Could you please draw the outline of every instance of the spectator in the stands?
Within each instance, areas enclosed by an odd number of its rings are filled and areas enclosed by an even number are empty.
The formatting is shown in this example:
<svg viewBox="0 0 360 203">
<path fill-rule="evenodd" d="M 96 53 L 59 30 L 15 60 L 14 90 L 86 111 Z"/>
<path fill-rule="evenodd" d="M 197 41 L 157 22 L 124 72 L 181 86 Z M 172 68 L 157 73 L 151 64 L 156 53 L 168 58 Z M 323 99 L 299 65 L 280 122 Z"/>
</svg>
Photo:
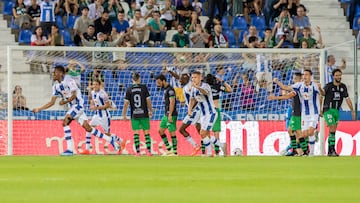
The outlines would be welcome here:
<svg viewBox="0 0 360 203">
<path fill-rule="evenodd" d="M 195 32 L 196 30 L 196 26 L 197 24 L 201 24 L 201 22 L 199 18 L 198 19 L 198 14 L 194 11 L 192 11 L 191 17 L 191 21 L 189 22 L 185 25 L 185 29 L 187 33 Z"/>
<path fill-rule="evenodd" d="M 297 15 L 293 16 L 293 24 L 295 28 L 299 28 L 298 34 L 298 38 L 303 36 L 302 34 L 302 30 L 306 27 L 311 27 L 311 25 L 309 17 L 305 15 L 304 7 L 300 6 L 297 9 Z"/>
<path fill-rule="evenodd" d="M 285 41 L 289 41 L 292 42 L 293 40 L 293 36 L 292 31 L 294 28 L 293 20 L 292 19 L 289 12 L 288 8 L 284 8 L 280 14 L 277 18 L 275 18 L 276 23 L 273 29 L 273 33 L 276 33 L 275 36 L 277 44 L 282 38 L 286 37 Z"/>
<path fill-rule="evenodd" d="M 52 39 L 47 39 L 43 32 L 43 30 L 41 26 L 37 26 L 39 27 L 35 27 L 34 31 L 31 37 L 31 41 L 30 45 L 33 46 L 46 46 L 50 44 L 51 40 Z"/>
<path fill-rule="evenodd" d="M 280 15 L 283 9 L 285 8 L 290 9 L 292 8 L 292 4 L 291 0 L 276 0 L 271 4 L 270 15 L 270 19 L 273 20 Z"/>
<path fill-rule="evenodd" d="M 31 4 L 28 8 L 27 10 L 27 14 L 31 17 L 31 22 L 32 26 L 38 26 L 40 25 L 40 21 L 41 9 L 39 5 L 37 4 L 37 0 L 31 0 Z"/>
<path fill-rule="evenodd" d="M 65 16 L 66 12 L 65 5 L 65 1 L 67 0 L 57 0 L 56 2 L 55 11 L 55 15 L 58 16 L 63 16 L 61 17 Z"/>
<path fill-rule="evenodd" d="M 270 28 L 266 28 L 265 33 L 265 37 L 263 41 L 264 43 L 264 47 L 262 48 L 280 48 L 282 45 L 285 39 L 285 37 L 281 38 L 281 40 L 277 43 L 275 39 L 275 36 L 273 36 L 272 31 L 272 29 Z"/>
<path fill-rule="evenodd" d="M 303 37 L 298 38 L 297 36 L 297 32 L 299 32 L 299 28 L 295 28 L 295 32 L 293 40 L 295 44 L 300 44 L 301 46 L 302 41 L 306 40 L 308 42 L 309 48 L 315 48 L 320 47 L 318 48 L 323 48 L 323 45 L 321 31 L 319 26 L 315 26 L 317 27 L 315 28 L 318 33 L 318 40 L 317 40 L 311 36 L 311 28 L 307 27 L 306 26 L 303 30 Z"/>
<path fill-rule="evenodd" d="M 143 18 L 147 20 L 147 19 L 152 17 L 154 11 L 159 11 L 158 7 L 155 5 L 154 0 L 148 0 L 146 4 L 144 4 L 141 8 L 141 14 Z"/>
<path fill-rule="evenodd" d="M 209 47 L 212 48 L 228 48 L 229 46 L 228 40 L 226 36 L 222 33 L 222 26 L 220 25 L 215 25 L 214 30 L 214 35 L 210 35 L 209 40 Z"/>
<path fill-rule="evenodd" d="M 119 45 L 119 47 L 135 47 L 136 43 L 137 45 L 137 41 L 136 39 L 133 35 L 129 34 L 125 34 L 123 31 L 121 34 L 120 32 L 121 39 Z"/>
<path fill-rule="evenodd" d="M 213 18 L 209 18 L 209 19 L 206 23 L 204 29 L 205 27 L 205 32 L 206 32 L 211 35 L 212 34 L 214 34 L 214 29 L 215 25 L 221 25 L 221 17 L 218 15 L 217 15 Z"/>
<path fill-rule="evenodd" d="M 248 74 L 244 72 L 241 76 L 242 80 L 240 82 L 239 79 L 240 73 L 237 73 L 232 81 L 232 87 L 235 93 L 236 92 L 237 92 L 237 96 L 232 98 L 238 98 L 230 103 L 234 103 L 233 106 L 240 106 L 240 108 L 247 110 L 253 109 L 255 105 L 254 97 L 255 91 L 254 87 L 252 83 Z"/>
<path fill-rule="evenodd" d="M 31 23 L 30 25 L 31 18 L 27 13 L 27 9 L 24 3 L 23 4 L 23 0 L 16 0 L 15 6 L 12 9 L 12 13 L 15 20 L 14 19 L 14 24 L 20 26 L 21 29 L 31 29 Z"/>
<path fill-rule="evenodd" d="M 301 7 L 304 9 L 304 15 L 307 15 L 307 11 L 306 7 L 302 4 L 301 5 L 300 0 L 292 0 L 292 5 L 290 9 L 289 10 L 291 16 L 296 16 L 297 14 L 297 10 L 300 6 Z"/>
<path fill-rule="evenodd" d="M 95 29 L 94 25 L 90 24 L 88 27 L 86 32 L 82 33 L 83 36 L 85 40 L 90 41 L 88 42 L 93 42 L 97 41 L 97 37 L 95 33 Z M 81 40 L 81 33 L 79 36 Z"/>
<path fill-rule="evenodd" d="M 64 4 L 66 12 L 68 15 L 72 15 L 77 16 L 79 11 L 79 5 L 78 0 L 65 0 L 65 6 Z"/>
<path fill-rule="evenodd" d="M 262 40 L 258 33 L 258 32 L 255 26 L 250 26 L 247 33 L 245 35 L 244 33 L 244 38 L 243 40 L 244 44 L 246 47 L 250 47 L 249 44 L 250 43 L 249 40 L 252 36 L 254 40 L 256 37 L 256 39 L 255 43 L 257 44 Z"/>
<path fill-rule="evenodd" d="M 220 17 L 224 16 L 225 13 L 227 9 L 227 0 L 209 0 L 208 6 L 209 10 L 209 18 L 213 18 L 215 14 L 215 5 L 218 9 L 219 14 L 218 14 Z"/>
<path fill-rule="evenodd" d="M 177 7 L 176 8 L 178 16 L 178 23 L 184 25 L 184 26 L 191 21 L 191 15 L 193 10 L 194 12 L 194 9 L 190 3 L 190 1 L 188 0 L 182 0 L 182 5 Z"/>
<path fill-rule="evenodd" d="M 118 14 L 117 20 L 113 21 L 112 24 L 112 31 L 115 32 L 119 33 L 124 32 L 127 34 L 130 34 L 130 28 L 129 23 L 125 18 L 125 13 L 122 11 L 121 10 Z"/>
<path fill-rule="evenodd" d="M 199 0 L 193 0 L 192 4 L 192 8 L 193 7 L 195 12 L 196 12 L 198 16 L 202 16 L 202 6 L 203 8 L 202 2 L 199 2 Z"/>
<path fill-rule="evenodd" d="M 192 43 L 191 42 L 191 47 L 194 48 L 205 48 L 205 45 L 208 44 L 209 36 L 210 35 L 205 32 L 204 32 L 201 26 L 201 24 L 197 24 L 196 27 L 196 31 L 190 34 L 190 37 L 189 37 Z"/>
<path fill-rule="evenodd" d="M 51 30 L 51 32 L 49 36 L 48 37 L 49 41 L 50 39 L 50 45 L 53 46 L 64 46 L 64 41 L 63 37 L 59 32 L 59 27 L 56 25 L 52 25 Z"/>
<path fill-rule="evenodd" d="M 102 5 L 102 0 L 94 0 L 94 3 L 93 3 L 88 6 L 89 10 L 89 12 L 88 17 L 92 20 L 97 20 L 95 19 L 101 18 L 102 14 L 104 11 L 104 9 Z"/>
<path fill-rule="evenodd" d="M 165 0 L 165 4 L 160 7 L 160 11 L 161 15 L 160 19 L 164 21 L 165 21 L 167 30 L 171 30 L 172 27 L 176 27 L 177 23 L 176 19 L 177 11 L 176 13 L 176 8 L 175 6 L 171 4 L 171 0 Z"/>
<path fill-rule="evenodd" d="M 149 29 L 146 20 L 141 16 L 141 12 L 140 9 L 136 9 L 135 12 L 134 18 L 130 20 L 130 26 L 132 34 L 136 39 L 136 43 L 144 44 L 145 43 L 149 40 Z"/>
<path fill-rule="evenodd" d="M 45 34 L 49 34 L 51 31 L 51 27 L 55 22 L 55 6 L 56 2 L 48 0 L 45 0 L 40 3 L 41 13 L 40 20 L 40 24 L 44 30 L 43 30 Z"/>
<path fill-rule="evenodd" d="M 342 70 L 346 69 L 346 59 L 344 58 L 342 58 L 342 62 L 341 65 L 336 65 L 336 60 L 334 55 L 331 55 L 327 56 L 327 63 L 325 67 L 326 72 L 325 73 L 325 84 L 330 83 L 328 82 L 333 82 L 334 79 L 332 74 L 333 70 L 338 69 Z"/>
<path fill-rule="evenodd" d="M 133 0 L 130 2 L 129 12 L 128 10 L 127 16 L 129 20 L 134 18 L 135 14 L 136 9 L 137 11 L 137 6 L 135 1 Z M 141 12 L 140 10 L 140 14 L 141 16 Z"/>
<path fill-rule="evenodd" d="M 158 11 L 154 11 L 153 14 L 153 18 L 149 20 L 148 24 L 150 32 L 150 37 L 149 39 L 153 42 L 158 44 L 164 41 L 165 40 L 166 30 L 165 23 L 164 21 L 160 19 L 160 12 Z"/>
<path fill-rule="evenodd" d="M 79 5 L 79 9 L 81 12 L 84 7 L 89 7 L 90 3 L 91 5 L 92 0 L 78 0 Z"/>
<path fill-rule="evenodd" d="M 79 46 L 81 41 L 80 35 L 86 32 L 89 26 L 93 24 L 93 21 L 88 17 L 89 9 L 88 7 L 83 7 L 81 11 L 81 16 L 77 18 L 74 24 L 73 31 L 74 29 L 74 41 L 75 45 Z"/>
<path fill-rule="evenodd" d="M 26 98 L 23 94 L 22 91 L 22 87 L 20 85 L 16 85 L 13 91 L 13 110 L 29 110 L 26 103 Z"/>
<path fill-rule="evenodd" d="M 244 15 L 249 25 L 251 22 L 251 17 L 249 16 L 255 15 L 253 16 L 258 16 L 262 15 L 262 11 L 264 7 L 264 3 L 263 0 L 247 0 L 247 1 L 243 3 L 243 9 Z"/>
<path fill-rule="evenodd" d="M 112 27 L 111 21 L 109 19 L 109 12 L 106 10 L 105 9 L 100 18 L 99 18 L 94 21 L 95 31 L 96 34 L 100 32 L 106 35 L 105 40 L 110 41 L 111 41 L 111 37 Z"/>
<path fill-rule="evenodd" d="M 173 35 L 172 39 L 173 45 L 173 47 L 184 48 L 185 46 L 185 48 L 189 47 L 189 36 L 184 32 L 184 28 L 183 25 L 179 24 L 177 27 L 177 33 Z"/>
<path fill-rule="evenodd" d="M 118 19 L 118 15 L 120 12 L 124 13 L 124 10 L 121 5 L 119 1 L 120 0 L 109 0 L 103 4 L 104 9 L 109 11 L 109 18 L 112 23 L 116 21 Z"/>
<path fill-rule="evenodd" d="M 66 71 L 69 76 L 75 81 L 79 88 L 80 86 L 81 88 L 81 75 L 86 69 L 84 65 L 80 62 L 74 59 L 71 59 L 68 64 L 65 68 Z"/>
</svg>

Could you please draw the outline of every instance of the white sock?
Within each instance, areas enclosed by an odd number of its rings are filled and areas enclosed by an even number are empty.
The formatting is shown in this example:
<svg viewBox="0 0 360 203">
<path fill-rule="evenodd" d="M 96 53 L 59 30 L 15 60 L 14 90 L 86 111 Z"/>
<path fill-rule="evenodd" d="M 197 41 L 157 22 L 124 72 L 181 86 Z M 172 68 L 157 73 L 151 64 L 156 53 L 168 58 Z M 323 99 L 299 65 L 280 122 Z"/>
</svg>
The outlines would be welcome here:
<svg viewBox="0 0 360 203">
<path fill-rule="evenodd" d="M 93 127 L 91 134 L 93 134 L 95 136 L 103 139 L 110 143 L 111 141 L 111 137 L 109 136 L 107 136 L 102 133 L 98 130 L 94 128 Z"/>
<path fill-rule="evenodd" d="M 113 136 L 117 139 L 115 140 L 121 143 L 124 142 L 122 141 L 124 140 L 115 134 L 111 134 L 111 136 Z"/>
<path fill-rule="evenodd" d="M 309 145 L 310 143 L 309 153 L 310 155 L 314 155 L 315 142 L 315 138 L 316 139 L 314 135 L 310 136 L 309 137 Z"/>
<path fill-rule="evenodd" d="M 207 151 L 207 155 L 210 156 L 212 155 L 212 145 L 211 145 L 209 137 L 206 137 L 202 139 L 204 145 Z"/>
<path fill-rule="evenodd" d="M 217 146 L 220 146 L 220 142 L 219 141 L 215 136 L 211 136 L 210 139 L 211 143 L 212 143 Z"/>
<path fill-rule="evenodd" d="M 90 150 L 91 144 L 91 133 L 90 132 L 86 132 L 86 150 Z"/>
<path fill-rule="evenodd" d="M 69 126 L 65 126 L 63 127 L 64 131 L 64 135 L 67 145 L 67 150 L 74 151 L 74 147 L 72 138 L 71 134 L 71 130 Z"/>
<path fill-rule="evenodd" d="M 199 146 L 197 144 L 190 135 L 186 137 L 185 137 L 188 142 L 195 148 Z"/>
</svg>

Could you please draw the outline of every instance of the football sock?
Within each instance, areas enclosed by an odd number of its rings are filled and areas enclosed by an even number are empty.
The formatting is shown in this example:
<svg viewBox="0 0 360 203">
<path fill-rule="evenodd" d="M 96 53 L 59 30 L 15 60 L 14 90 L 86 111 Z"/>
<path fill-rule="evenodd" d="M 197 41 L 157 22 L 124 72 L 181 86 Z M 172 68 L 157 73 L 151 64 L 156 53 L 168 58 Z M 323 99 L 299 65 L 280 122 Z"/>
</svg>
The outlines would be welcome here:
<svg viewBox="0 0 360 203">
<path fill-rule="evenodd" d="M 191 136 L 190 135 L 184 138 L 194 147 L 194 148 L 198 146 Z"/>
<path fill-rule="evenodd" d="M 110 135 L 116 138 L 116 141 L 120 142 L 121 144 L 123 141 L 124 140 L 115 134 L 112 134 Z"/>
<path fill-rule="evenodd" d="M 203 140 L 201 140 L 201 148 L 202 154 L 205 154 L 205 146 L 203 142 Z"/>
<path fill-rule="evenodd" d="M 328 145 L 329 149 L 334 149 L 335 147 L 335 140 L 336 142 L 335 136 L 335 132 L 330 132 L 328 140 Z"/>
<path fill-rule="evenodd" d="M 206 137 L 202 139 L 202 140 L 207 152 L 207 155 L 210 156 L 212 155 L 212 150 L 211 143 L 209 137 Z"/>
<path fill-rule="evenodd" d="M 111 143 L 112 138 L 109 136 L 104 136 L 103 132 L 102 134 L 98 129 L 93 128 L 91 134 L 92 134 L 97 137 L 101 138 L 105 140 L 109 143 Z"/>
<path fill-rule="evenodd" d="M 315 135 L 311 135 L 313 136 L 309 136 L 309 144 L 310 148 L 309 153 L 310 155 L 314 155 L 315 143 L 315 138 L 316 140 Z"/>
<path fill-rule="evenodd" d="M 135 148 L 137 153 L 140 153 L 140 143 L 139 134 L 134 134 L 134 140 Z"/>
<path fill-rule="evenodd" d="M 160 135 L 165 145 L 167 150 L 170 151 L 171 149 L 171 147 L 168 141 L 166 134 L 162 134 L 164 135 Z"/>
<path fill-rule="evenodd" d="M 211 136 L 210 140 L 212 144 L 213 142 L 214 146 L 214 149 L 216 154 L 218 154 L 220 150 L 219 151 L 219 147 L 220 143 L 218 139 L 217 140 L 215 136 Z"/>
<path fill-rule="evenodd" d="M 172 145 L 174 154 L 177 154 L 177 137 L 175 136 L 173 136 L 171 137 L 172 141 Z"/>
<path fill-rule="evenodd" d="M 295 151 L 297 147 L 296 138 L 296 136 L 290 136 L 290 147 Z M 289 150 L 288 148 L 287 151 Z"/>
<path fill-rule="evenodd" d="M 86 150 L 90 150 L 91 144 L 91 133 L 90 132 L 86 132 L 86 146 L 85 144 Z"/>
<path fill-rule="evenodd" d="M 301 149 L 302 149 L 304 153 L 307 153 L 308 147 L 308 145 L 304 138 L 300 138 L 299 140 Z"/>
<path fill-rule="evenodd" d="M 145 134 L 146 147 L 147 147 L 148 152 L 151 152 L 151 139 L 150 134 Z"/>
<path fill-rule="evenodd" d="M 71 130 L 69 126 L 65 126 L 63 127 L 64 131 L 65 138 L 67 145 L 67 150 L 74 151 L 73 141 L 72 138 L 71 134 Z"/>
</svg>

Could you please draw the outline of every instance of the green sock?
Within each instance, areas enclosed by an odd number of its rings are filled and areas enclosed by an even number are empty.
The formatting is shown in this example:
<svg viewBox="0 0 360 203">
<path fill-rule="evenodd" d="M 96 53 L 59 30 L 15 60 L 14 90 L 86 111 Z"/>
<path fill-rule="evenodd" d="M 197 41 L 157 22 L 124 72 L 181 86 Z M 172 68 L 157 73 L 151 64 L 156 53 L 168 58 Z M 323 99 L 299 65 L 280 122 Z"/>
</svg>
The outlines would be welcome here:
<svg viewBox="0 0 360 203">
<path fill-rule="evenodd" d="M 134 140 L 135 148 L 137 153 L 140 153 L 140 145 L 139 134 L 134 134 Z"/>
<path fill-rule="evenodd" d="M 205 146 L 202 140 L 201 141 L 201 148 L 202 154 L 205 154 Z"/>
<path fill-rule="evenodd" d="M 219 145 L 214 145 L 214 149 L 216 154 L 219 154 L 220 150 L 220 149 Z"/>
<path fill-rule="evenodd" d="M 294 150 L 296 150 L 297 146 L 296 140 L 296 136 L 292 135 L 291 137 L 290 135 L 291 144 L 291 148 Z"/>
<path fill-rule="evenodd" d="M 328 144 L 329 148 L 334 148 L 335 146 L 335 132 L 330 132 L 328 140 Z"/>
<path fill-rule="evenodd" d="M 177 154 L 177 137 L 175 136 L 170 138 L 172 138 L 172 145 L 174 154 Z"/>
<path fill-rule="evenodd" d="M 307 153 L 308 147 L 308 145 L 304 138 L 300 138 L 299 140 L 301 149 L 302 149 L 304 153 Z"/>
<path fill-rule="evenodd" d="M 147 150 L 150 152 L 151 152 L 151 138 L 149 134 L 146 134 L 145 137 Z"/>
<path fill-rule="evenodd" d="M 165 145 L 167 150 L 170 151 L 171 149 L 171 147 L 169 143 L 166 135 L 164 134 L 162 135 L 161 136 L 161 137 Z"/>
</svg>

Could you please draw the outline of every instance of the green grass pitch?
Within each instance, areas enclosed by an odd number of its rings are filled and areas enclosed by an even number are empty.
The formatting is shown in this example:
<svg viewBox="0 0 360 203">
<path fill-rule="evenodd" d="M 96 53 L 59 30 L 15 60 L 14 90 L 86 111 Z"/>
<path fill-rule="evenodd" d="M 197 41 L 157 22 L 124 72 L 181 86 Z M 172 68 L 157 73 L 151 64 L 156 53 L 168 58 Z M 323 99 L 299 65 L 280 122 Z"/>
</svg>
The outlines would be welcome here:
<svg viewBox="0 0 360 203">
<path fill-rule="evenodd" d="M 360 161 L 359 157 L 249 157 L 218 157 L 214 158 L 194 157 L 143 157 L 121 156 L 94 156 L 50 157 L 42 156 L 34 157 L 0 157 L 0 203 L 17 202 L 35 203 L 44 202 L 54 203 L 79 202 L 168 202 L 211 202 L 276 203 L 283 202 L 302 203 L 306 202 L 327 203 L 335 202 L 356 203 L 360 202 Z"/>
</svg>

